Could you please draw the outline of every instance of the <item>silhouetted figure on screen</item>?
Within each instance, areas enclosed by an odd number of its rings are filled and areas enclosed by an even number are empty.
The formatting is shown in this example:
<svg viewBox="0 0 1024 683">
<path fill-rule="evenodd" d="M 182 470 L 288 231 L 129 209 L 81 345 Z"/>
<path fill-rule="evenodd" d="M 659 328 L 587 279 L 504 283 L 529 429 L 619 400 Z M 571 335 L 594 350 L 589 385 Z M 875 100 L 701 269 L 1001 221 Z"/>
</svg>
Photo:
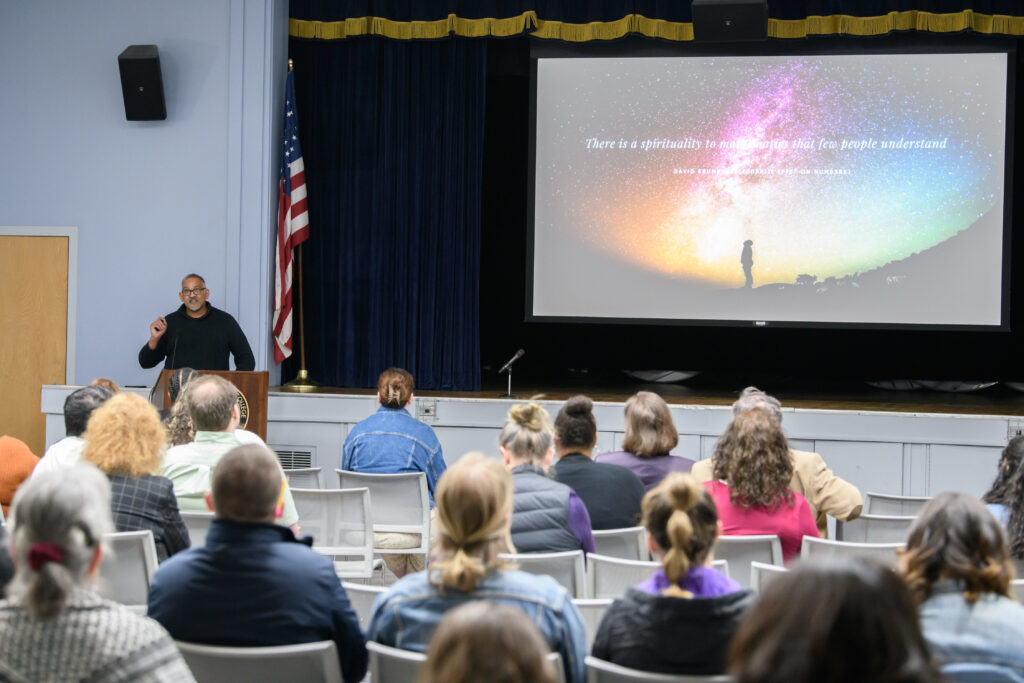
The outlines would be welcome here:
<svg viewBox="0 0 1024 683">
<path fill-rule="evenodd" d="M 744 244 L 741 255 L 741 265 L 742 265 L 745 277 L 745 283 L 744 288 L 751 288 L 753 283 L 752 272 L 753 261 L 752 250 L 753 241 L 747 240 L 742 244 Z"/>
</svg>

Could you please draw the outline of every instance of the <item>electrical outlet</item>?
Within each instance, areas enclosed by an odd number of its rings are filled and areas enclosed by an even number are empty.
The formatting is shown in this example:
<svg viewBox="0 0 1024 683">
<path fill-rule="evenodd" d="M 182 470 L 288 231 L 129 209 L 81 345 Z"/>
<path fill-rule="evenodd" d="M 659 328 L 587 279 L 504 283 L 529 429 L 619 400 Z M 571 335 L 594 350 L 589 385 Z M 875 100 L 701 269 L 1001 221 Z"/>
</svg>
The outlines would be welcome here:
<svg viewBox="0 0 1024 683">
<path fill-rule="evenodd" d="M 431 423 L 436 421 L 437 417 L 437 401 L 432 399 L 416 399 L 416 418 L 424 422 Z"/>
<path fill-rule="evenodd" d="M 1024 418 L 1014 418 L 1008 420 L 1008 431 L 1007 440 L 1013 439 L 1015 437 L 1020 436 L 1024 436 Z"/>
</svg>

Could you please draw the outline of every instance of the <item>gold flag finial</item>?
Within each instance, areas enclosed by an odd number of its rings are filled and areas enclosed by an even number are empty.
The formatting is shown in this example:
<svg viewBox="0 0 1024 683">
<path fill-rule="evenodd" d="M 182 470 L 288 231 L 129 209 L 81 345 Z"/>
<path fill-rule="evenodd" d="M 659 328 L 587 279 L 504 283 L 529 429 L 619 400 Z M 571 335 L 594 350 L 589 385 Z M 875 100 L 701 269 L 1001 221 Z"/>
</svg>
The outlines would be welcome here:
<svg viewBox="0 0 1024 683">
<path fill-rule="evenodd" d="M 289 57 L 288 62 L 288 68 L 289 72 L 293 71 L 294 64 L 293 63 L 293 59 Z"/>
</svg>

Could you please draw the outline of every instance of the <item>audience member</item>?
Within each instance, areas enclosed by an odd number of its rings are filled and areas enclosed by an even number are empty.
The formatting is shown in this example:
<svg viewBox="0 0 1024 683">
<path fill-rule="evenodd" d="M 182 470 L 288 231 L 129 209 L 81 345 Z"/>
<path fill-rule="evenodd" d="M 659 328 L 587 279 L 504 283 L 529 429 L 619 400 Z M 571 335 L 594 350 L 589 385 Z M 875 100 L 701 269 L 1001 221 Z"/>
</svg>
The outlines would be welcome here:
<svg viewBox="0 0 1024 683">
<path fill-rule="evenodd" d="M 1013 669 L 1024 681 L 1024 607 L 1010 596 L 1010 583 L 1014 575 L 1000 525 L 979 500 L 965 493 L 944 492 L 937 495 L 921 510 L 908 535 L 905 552 L 900 559 L 900 570 L 920 608 L 921 628 L 939 663 L 984 662 Z"/>
<path fill-rule="evenodd" d="M 800 553 L 803 535 L 818 537 L 819 533 L 809 505 L 804 497 L 790 488 L 794 468 L 780 423 L 766 411 L 756 409 L 745 412 L 734 418 L 716 445 L 713 458 L 713 480 L 704 483 L 714 499 L 725 535 L 747 535 L 774 534 L 779 536 L 784 561 L 788 561 Z"/>
<path fill-rule="evenodd" d="M 149 592 L 149 615 L 161 623 L 177 640 L 223 646 L 266 646 L 330 640 L 335 641 L 345 682 L 360 681 L 365 673 L 367 660 L 364 636 L 331 561 L 297 540 L 289 529 L 274 524 L 284 493 L 284 480 L 275 456 L 266 448 L 256 445 L 238 446 L 220 458 L 213 472 L 212 490 L 204 496 L 215 515 L 203 546 L 178 555 L 159 566 Z"/>
<path fill-rule="evenodd" d="M 93 411 L 113 395 L 109 389 L 99 386 L 85 386 L 69 394 L 64 403 L 64 416 L 66 436 L 49 447 L 33 470 L 33 476 L 71 466 L 80 460 L 82 450 L 85 442 L 81 437 L 85 430 L 89 419 Z"/>
<path fill-rule="evenodd" d="M 355 472 L 374 473 L 398 473 L 425 472 L 431 509 L 434 507 L 434 498 L 438 480 L 446 469 L 440 442 L 431 427 L 413 417 L 408 410 L 413 400 L 413 376 L 401 368 L 389 368 L 379 375 L 377 397 L 380 406 L 376 412 L 352 427 L 343 445 L 341 469 Z M 382 557 L 390 570 L 398 577 L 424 568 L 425 556 L 410 554 L 383 554 Z M 422 542 L 418 534 L 389 533 L 375 535 L 374 547 L 392 549 L 415 548 Z"/>
<path fill-rule="evenodd" d="M 155 621 L 135 614 L 125 607 L 100 598 L 89 587 L 97 575 L 103 551 L 101 541 L 103 534 L 111 531 L 110 492 L 106 477 L 94 467 L 83 463 L 34 476 L 15 494 L 11 548 L 16 558 L 16 575 L 8 587 L 8 599 L 0 601 L 0 679 L 15 681 L 194 681 L 191 674 L 168 634 Z"/>
<path fill-rule="evenodd" d="M 715 505 L 709 493 L 691 475 L 676 472 L 670 474 L 643 498 L 643 519 L 650 551 L 663 565 L 650 579 L 629 590 L 611 605 L 600 624 L 592 649 L 593 656 L 627 667 L 656 672 L 695 675 L 710 675 L 725 672 L 728 645 L 744 612 L 752 602 L 753 594 L 711 566 L 714 546 L 720 531 Z"/>
<path fill-rule="evenodd" d="M 491 599 L 521 608 L 542 633 L 550 648 L 560 652 L 569 683 L 583 683 L 587 641 L 581 617 L 564 588 L 548 576 L 530 574 L 510 568 L 498 555 L 512 551 L 509 535 L 512 506 L 512 478 L 499 461 L 473 452 L 458 460 L 440 480 L 437 491 L 438 539 L 433 547 L 428 570 L 402 578 L 376 601 L 368 632 L 368 638 L 386 645 L 424 652 L 437 625 L 447 611 L 472 600 Z"/>
<path fill-rule="evenodd" d="M 237 400 L 237 390 L 230 382 L 216 375 L 201 375 L 190 382 L 183 398 L 196 430 L 194 442 L 171 447 L 164 456 L 163 475 L 172 481 L 179 508 L 184 511 L 206 511 L 205 495 L 210 491 L 213 468 L 224 454 L 243 443 L 236 430 L 240 418 Z M 290 489 L 285 486 L 284 512 L 278 523 L 292 527 L 293 532 L 298 533 L 298 517 Z"/>
<path fill-rule="evenodd" d="M 1013 501 L 1012 493 L 1014 476 L 1018 473 L 1024 452 L 1024 437 L 1019 436 L 1010 440 L 1002 452 L 996 477 L 988 492 L 982 497 L 982 501 L 987 504 L 988 509 L 1004 527 L 1008 526 L 1010 511 Z"/>
<path fill-rule="evenodd" d="M 585 505 L 571 488 L 552 479 L 546 472 L 554 453 L 553 436 L 547 412 L 536 403 L 517 404 L 510 409 L 506 423 L 499 437 L 499 447 L 505 464 L 511 471 L 514 489 L 514 508 L 511 525 L 511 538 L 517 552 L 526 553 L 570 551 L 581 549 L 585 552 L 594 552 L 594 542 L 590 518 Z"/>
<path fill-rule="evenodd" d="M 920 629 L 912 598 L 905 584 L 889 569 L 855 558 L 825 558 L 798 563 L 795 569 L 776 579 L 766 587 L 739 628 L 730 648 L 729 671 L 741 683 L 936 683 L 943 679 L 931 659 Z"/>
<path fill-rule="evenodd" d="M 106 388 L 113 394 L 117 394 L 121 392 L 120 386 L 112 380 L 102 377 L 98 377 L 91 382 L 89 386 L 100 386 Z"/>
<path fill-rule="evenodd" d="M 34 468 L 40 460 L 24 442 L 14 437 L 4 435 L 0 437 L 0 505 L 5 516 L 9 513 L 9 507 L 17 489 L 31 474 Z"/>
<path fill-rule="evenodd" d="M 630 397 L 625 404 L 625 433 L 621 451 L 604 453 L 595 457 L 596 462 L 626 467 L 639 477 L 648 492 L 670 472 L 689 472 L 694 464 L 692 459 L 670 455 L 670 451 L 678 445 L 678 435 L 668 405 L 657 393 L 642 391 Z"/>
<path fill-rule="evenodd" d="M 179 410 L 176 414 L 173 407 L 177 405 L 183 393 L 184 388 L 190 380 L 198 376 L 197 371 L 190 367 L 182 367 L 173 370 L 167 377 L 167 393 L 173 408 L 159 411 L 161 419 L 166 424 L 171 435 L 171 445 L 178 445 L 191 441 L 194 434 L 187 410 Z M 172 424 L 172 420 L 176 415 L 183 419 L 182 424 L 175 428 Z M 175 430 L 180 434 L 176 443 L 175 439 Z M 183 439 L 180 435 L 188 433 L 188 439 Z"/>
<path fill-rule="evenodd" d="M 631 528 L 639 523 L 641 501 L 645 492 L 644 485 L 635 473 L 624 467 L 594 462 L 592 458 L 597 439 L 596 422 L 592 411 L 593 403 L 587 396 L 575 396 L 565 403 L 556 416 L 554 426 L 557 461 L 550 469 L 555 480 L 572 488 L 587 507 L 593 530 Z"/>
<path fill-rule="evenodd" d="M 556 677 L 551 663 L 547 661 L 548 647 L 541 634 L 522 609 L 490 600 L 480 600 L 466 603 L 449 611 L 439 623 L 427 651 L 427 662 L 420 667 L 416 683 L 476 683 L 484 681 L 488 683 L 555 683 Z"/>
<path fill-rule="evenodd" d="M 93 414 L 84 435 L 85 443 L 82 458 L 107 474 L 111 486 L 113 518 L 117 531 L 151 530 L 153 534 L 159 562 L 190 546 L 188 531 L 180 515 L 172 484 L 167 478 L 158 475 L 165 446 L 166 434 L 155 408 L 139 395 L 119 393 L 100 406 Z"/>
<path fill-rule="evenodd" d="M 793 473 L 789 485 L 791 489 L 805 498 L 809 504 L 821 537 L 827 537 L 827 515 L 839 520 L 847 521 L 857 518 L 862 512 L 863 501 L 859 490 L 853 485 L 834 475 L 819 454 L 789 449 L 789 456 L 793 464 Z M 747 387 L 733 406 L 734 418 L 754 408 L 766 411 L 778 422 L 781 429 L 782 418 L 781 403 L 775 398 L 754 387 Z M 702 482 L 712 480 L 713 459 L 696 462 L 691 472 Z"/>
<path fill-rule="evenodd" d="M 1006 516 L 1006 534 L 1008 549 L 1018 567 L 1024 566 L 1020 560 L 1024 560 L 1024 467 L 1019 467 L 1009 483 L 1009 494 L 1005 504 L 1009 507 Z"/>
</svg>

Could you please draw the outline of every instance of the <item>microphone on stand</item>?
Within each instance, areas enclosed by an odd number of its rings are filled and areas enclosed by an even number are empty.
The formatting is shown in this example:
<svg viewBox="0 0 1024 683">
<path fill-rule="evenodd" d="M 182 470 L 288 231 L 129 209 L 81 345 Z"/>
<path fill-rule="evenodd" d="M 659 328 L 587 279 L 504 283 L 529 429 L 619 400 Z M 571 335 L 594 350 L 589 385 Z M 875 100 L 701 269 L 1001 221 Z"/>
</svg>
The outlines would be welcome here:
<svg viewBox="0 0 1024 683">
<path fill-rule="evenodd" d="M 520 348 L 511 359 L 509 359 L 498 371 L 498 375 L 510 369 L 511 365 L 525 355 L 525 349 Z"/>
</svg>

